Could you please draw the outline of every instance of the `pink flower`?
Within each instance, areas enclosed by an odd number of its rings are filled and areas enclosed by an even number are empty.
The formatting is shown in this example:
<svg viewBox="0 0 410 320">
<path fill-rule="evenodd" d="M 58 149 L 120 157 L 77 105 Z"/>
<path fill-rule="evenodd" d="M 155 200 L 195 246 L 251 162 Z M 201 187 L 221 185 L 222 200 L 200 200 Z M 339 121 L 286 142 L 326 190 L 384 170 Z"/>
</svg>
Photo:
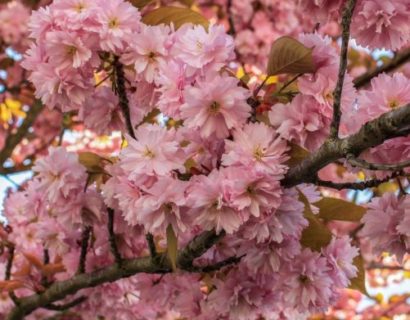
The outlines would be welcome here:
<svg viewBox="0 0 410 320">
<path fill-rule="evenodd" d="M 402 261 L 405 253 L 410 251 L 410 240 L 408 237 L 408 232 L 402 228 L 406 224 L 401 224 L 405 217 L 409 216 L 409 197 L 407 196 L 400 199 L 393 193 L 386 193 L 381 197 L 373 198 L 371 202 L 369 203 L 367 212 L 362 219 L 364 226 L 361 232 L 362 236 L 370 238 L 374 254 L 380 254 L 386 251 L 395 254 L 399 261 Z"/>
<path fill-rule="evenodd" d="M 127 139 L 129 145 L 121 152 L 120 158 L 121 162 L 120 167 L 126 172 L 131 175 L 131 177 L 142 174 L 153 175 L 169 175 L 172 170 L 184 170 L 184 156 L 180 148 L 178 143 L 175 139 L 175 130 L 169 130 L 158 125 L 141 125 L 135 132 L 136 140 L 128 136 Z"/>
<path fill-rule="evenodd" d="M 357 267 L 353 263 L 353 259 L 358 256 L 359 252 L 357 248 L 351 245 L 351 241 L 348 236 L 344 236 L 340 238 L 333 238 L 329 245 L 322 249 L 322 253 L 328 260 L 329 264 L 331 267 L 332 279 L 334 279 L 337 286 L 342 288 L 346 287 L 350 284 L 350 280 L 356 276 L 358 271 Z"/>
<path fill-rule="evenodd" d="M 278 104 L 274 105 L 269 113 L 269 119 L 271 123 L 277 130 L 281 137 L 285 139 L 293 142 L 311 151 L 315 150 L 321 145 L 328 135 L 331 119 L 322 114 L 329 114 L 329 107 L 325 105 L 321 105 L 312 97 L 299 94 L 288 104 Z"/>
<path fill-rule="evenodd" d="M 281 265 L 289 264 L 301 251 L 301 246 L 298 239 L 290 238 L 286 238 L 279 243 L 277 242 L 268 242 L 257 244 L 250 242 L 247 248 L 246 244 L 244 251 L 246 255 L 242 260 L 251 271 L 255 274 L 264 274 L 268 275 L 280 270 Z"/>
<path fill-rule="evenodd" d="M 303 217 L 304 204 L 298 200 L 299 194 L 295 189 L 285 189 L 281 199 L 280 207 L 276 211 L 267 213 L 258 218 L 253 218 L 251 217 L 241 229 L 241 236 L 247 239 L 254 240 L 258 243 L 275 241 L 279 243 L 282 242 L 285 237 L 292 237 L 295 239 L 299 239 L 302 233 L 302 230 L 308 225 L 308 221 Z"/>
<path fill-rule="evenodd" d="M 249 276 L 247 268 L 240 268 L 230 271 L 225 280 L 216 280 L 216 289 L 211 292 L 205 306 L 205 314 L 211 314 L 216 313 L 209 319 L 250 320 L 255 320 L 263 318 L 264 312 L 271 307 L 271 304 L 277 301 L 277 297 L 272 293 L 271 289 L 274 284 L 266 279 L 265 284 L 260 284 L 253 278 Z"/>
<path fill-rule="evenodd" d="M 70 68 L 78 68 L 82 66 L 90 60 L 93 54 L 89 47 L 84 44 L 90 45 L 91 39 L 83 38 L 78 34 L 61 31 L 55 31 L 47 33 L 45 42 L 47 51 L 50 55 L 50 63 L 59 69 Z"/>
<path fill-rule="evenodd" d="M 394 50 L 399 49 L 409 41 L 410 37 L 410 27 L 408 21 L 408 17 L 410 13 L 410 7 L 407 0 L 361 0 L 355 10 L 355 14 L 351 24 L 352 36 L 358 40 L 360 44 L 374 48 L 384 48 Z"/>
<path fill-rule="evenodd" d="M 285 142 L 277 136 L 276 132 L 270 127 L 262 123 L 250 123 L 245 125 L 243 129 L 237 128 L 233 133 L 233 141 L 229 140 L 225 140 L 225 153 L 222 157 L 222 163 L 226 166 L 236 166 L 240 165 L 248 167 L 254 167 L 256 171 L 267 173 L 277 176 L 277 180 L 280 180 L 286 170 L 286 166 L 283 164 L 287 159 L 285 153 L 287 146 Z"/>
<path fill-rule="evenodd" d="M 196 217 L 195 222 L 202 227 L 209 230 L 214 228 L 218 234 L 221 230 L 226 230 L 226 233 L 231 234 L 236 231 L 243 222 L 242 212 L 236 210 L 230 206 L 224 192 L 222 175 L 218 170 L 213 170 L 208 176 L 200 175 L 192 179 L 191 185 L 187 191 L 188 193 L 187 206 L 192 209 L 191 214 Z"/>
<path fill-rule="evenodd" d="M 223 76 L 215 75 L 215 77 L 199 80 L 195 86 L 186 88 L 184 93 L 185 103 L 181 108 L 181 116 L 184 121 L 184 125 L 190 128 L 199 128 L 202 137 L 207 138 L 214 134 L 218 138 L 226 138 L 229 134 L 230 129 L 242 127 L 250 115 L 251 107 L 247 104 L 246 100 L 250 93 L 246 90 L 238 86 L 238 80 L 230 76 L 224 75 Z"/>
<path fill-rule="evenodd" d="M 192 68 L 197 69 L 201 69 L 205 67 L 213 71 L 219 71 L 221 67 L 227 64 L 234 56 L 234 45 L 232 37 L 227 35 L 223 26 L 210 25 L 207 32 L 204 27 L 199 25 L 192 26 L 190 25 L 185 25 L 176 32 L 176 41 L 172 50 L 172 54 Z"/>
<path fill-rule="evenodd" d="M 127 1 L 119 0 L 111 0 L 107 2 L 103 0 L 97 0 L 98 10 L 96 14 L 96 19 L 100 25 L 96 26 L 95 31 L 99 33 L 101 50 L 104 50 L 116 53 L 122 53 L 125 48 L 130 42 L 135 40 L 136 33 L 140 27 L 140 14 L 137 8 Z"/>
<path fill-rule="evenodd" d="M 282 191 L 278 180 L 273 175 L 265 175 L 254 170 L 242 167 L 228 167 L 221 171 L 225 178 L 225 185 L 226 193 L 229 194 L 229 202 L 239 210 L 245 212 L 255 217 L 259 217 L 264 210 L 268 211 L 277 209 L 280 204 Z"/>
<path fill-rule="evenodd" d="M 78 161 L 78 157 L 76 154 L 67 152 L 63 147 L 50 147 L 48 156 L 38 160 L 37 160 L 32 170 L 38 173 L 38 178 L 40 182 L 39 188 L 45 192 L 48 199 L 53 202 L 69 197 L 74 192 L 82 192 L 85 186 L 86 178 L 86 170 Z"/>
<path fill-rule="evenodd" d="M 309 14 L 316 18 L 321 22 L 325 22 L 329 19 L 338 17 L 343 9 L 343 1 L 341 0 L 298 0 L 299 5 L 301 6 L 304 13 Z"/>
<path fill-rule="evenodd" d="M 184 102 L 184 98 L 183 94 L 185 86 L 189 83 L 186 77 L 186 65 L 181 63 L 171 60 L 167 63 L 165 68 L 161 68 L 161 72 L 159 74 L 156 83 L 160 86 L 158 90 L 161 94 L 158 103 L 158 109 L 166 115 L 178 119 L 180 118 L 180 109 Z"/>
<path fill-rule="evenodd" d="M 332 280 L 327 273 L 328 270 L 326 258 L 321 257 L 319 253 L 313 252 L 309 249 L 304 249 L 300 255 L 292 261 L 291 265 L 284 267 L 290 269 L 283 276 L 283 282 L 286 287 L 284 294 L 285 301 L 288 301 L 289 306 L 292 306 L 301 312 L 322 312 L 326 310 L 334 294 L 333 290 L 336 290 L 333 286 Z"/>
<path fill-rule="evenodd" d="M 149 188 L 142 187 L 143 194 L 136 203 L 136 209 L 134 212 L 140 222 L 145 228 L 147 232 L 164 235 L 168 225 L 172 225 L 173 229 L 177 234 L 185 232 L 187 229 L 187 222 L 189 221 L 184 213 L 185 209 L 183 207 L 186 201 L 185 196 L 185 190 L 187 186 L 187 183 L 170 177 L 162 177 Z"/>
<path fill-rule="evenodd" d="M 159 74 L 160 66 L 163 65 L 166 70 L 166 61 L 168 54 L 170 35 L 169 36 L 171 29 L 167 26 L 163 25 L 157 26 L 147 26 L 143 25 L 141 31 L 132 39 L 131 46 L 127 51 L 127 53 L 123 56 L 122 61 L 127 64 L 133 64 L 136 73 L 137 79 L 142 78 L 151 83 L 155 81 Z"/>
<path fill-rule="evenodd" d="M 118 103 L 118 98 L 110 88 L 105 86 L 97 88 L 92 96 L 86 100 L 82 109 L 80 115 L 83 120 L 86 127 L 94 131 L 98 134 L 109 134 L 113 131 L 121 131 L 124 127 L 124 123 Z"/>
</svg>

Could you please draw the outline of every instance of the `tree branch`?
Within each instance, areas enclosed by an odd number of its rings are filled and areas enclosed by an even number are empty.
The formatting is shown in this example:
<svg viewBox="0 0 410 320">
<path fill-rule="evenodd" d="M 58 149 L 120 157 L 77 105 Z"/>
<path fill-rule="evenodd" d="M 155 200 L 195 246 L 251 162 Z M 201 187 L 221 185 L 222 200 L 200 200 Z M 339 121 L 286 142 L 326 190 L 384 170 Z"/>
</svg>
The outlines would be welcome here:
<svg viewBox="0 0 410 320">
<path fill-rule="evenodd" d="M 0 153 L 0 165 L 3 166 L 4 162 L 11 156 L 15 148 L 22 140 L 26 135 L 29 129 L 32 125 L 39 114 L 43 109 L 43 106 L 40 100 L 36 100 L 33 104 L 30 109 L 27 113 L 25 118 L 21 125 L 18 128 L 15 134 L 10 134 L 7 138 L 4 146 Z"/>
<path fill-rule="evenodd" d="M 132 259 L 123 259 L 121 266 L 115 264 L 93 272 L 77 274 L 71 279 L 54 283 L 43 292 L 19 299 L 19 305 L 14 308 L 7 317 L 6 320 L 20 320 L 38 308 L 45 307 L 70 295 L 76 293 L 80 290 L 86 288 L 95 287 L 104 283 L 111 282 L 140 273 L 160 274 L 172 272 L 172 268 L 166 254 L 159 254 L 158 259 L 154 259 L 150 256 Z M 179 269 L 187 271 L 191 271 L 192 265 L 192 261 L 203 254 L 225 235 L 224 231 L 217 235 L 214 231 L 206 231 L 196 237 L 179 253 L 177 263 Z M 188 266 L 187 270 L 183 266 Z"/>
<path fill-rule="evenodd" d="M 410 48 L 406 49 L 401 52 L 397 53 L 391 61 L 379 67 L 374 70 L 364 74 L 354 79 L 354 84 L 357 89 L 361 88 L 369 84 L 371 80 L 377 76 L 382 73 L 387 73 L 392 71 L 409 61 L 410 61 Z"/>
<path fill-rule="evenodd" d="M 345 75 L 347 67 L 347 57 L 348 47 L 350 35 L 350 26 L 354 9 L 356 4 L 356 0 L 348 0 L 345 8 L 343 12 L 342 21 L 342 45 L 341 49 L 339 71 L 338 75 L 338 79 L 336 87 L 333 93 L 334 100 L 333 107 L 333 119 L 331 124 L 330 133 L 330 139 L 337 139 L 339 132 L 339 127 L 341 116 L 341 100 Z"/>
<path fill-rule="evenodd" d="M 344 139 L 332 140 L 327 141 L 315 152 L 311 154 L 298 165 L 289 169 L 289 170 L 281 184 L 286 187 L 291 187 L 304 182 L 311 183 L 316 183 L 316 175 L 318 171 L 327 165 L 341 158 L 345 158 L 348 154 L 352 154 L 357 157 L 362 152 L 367 149 L 381 144 L 386 140 L 410 134 L 410 103 L 404 106 L 393 110 L 384 114 L 378 118 L 368 122 L 356 133 Z"/>
</svg>

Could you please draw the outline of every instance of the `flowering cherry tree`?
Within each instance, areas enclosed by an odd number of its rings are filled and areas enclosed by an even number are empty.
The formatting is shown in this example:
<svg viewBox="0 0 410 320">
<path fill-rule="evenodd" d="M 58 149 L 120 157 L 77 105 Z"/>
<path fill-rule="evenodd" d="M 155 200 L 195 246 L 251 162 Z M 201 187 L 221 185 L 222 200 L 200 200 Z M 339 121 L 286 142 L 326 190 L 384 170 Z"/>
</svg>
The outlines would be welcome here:
<svg viewBox="0 0 410 320">
<path fill-rule="evenodd" d="M 410 58 L 410 4 L 409 0 L 249 1 L 221 0 L 212 1 L 84 0 L 21 1 L 0 1 L 0 174 L 5 175 L 30 170 L 35 174 L 15 191 L 8 193 L 3 205 L 6 221 L 0 228 L 0 315 L 2 319 L 204 319 L 302 319 L 331 310 L 347 309 L 350 316 L 357 303 L 349 308 L 340 301 L 366 295 L 365 272 L 371 276 L 374 269 L 405 269 L 410 248 L 410 198 L 407 194 L 410 162 L 410 70 L 404 65 Z M 370 311 L 361 318 L 409 312 L 405 297 L 383 310 Z M 379 61 L 370 54 L 383 47 L 393 55 Z M 364 191 L 371 195 L 366 204 L 356 204 Z"/>
</svg>

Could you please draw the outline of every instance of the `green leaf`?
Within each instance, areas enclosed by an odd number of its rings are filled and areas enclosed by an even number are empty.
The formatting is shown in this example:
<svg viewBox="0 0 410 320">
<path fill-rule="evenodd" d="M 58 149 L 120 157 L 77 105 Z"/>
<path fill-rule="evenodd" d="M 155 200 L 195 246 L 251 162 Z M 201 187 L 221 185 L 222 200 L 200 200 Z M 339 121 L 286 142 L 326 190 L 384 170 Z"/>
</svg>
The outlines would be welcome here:
<svg viewBox="0 0 410 320">
<path fill-rule="evenodd" d="M 171 224 L 169 224 L 166 230 L 167 242 L 167 255 L 171 263 L 171 267 L 175 273 L 177 266 L 176 268 L 177 255 L 178 247 L 177 238 L 175 233 Z"/>
<path fill-rule="evenodd" d="M 209 21 L 204 17 L 200 14 L 188 8 L 173 7 L 171 6 L 169 7 L 161 7 L 149 12 L 142 18 L 142 22 L 148 25 L 170 24 L 172 23 L 175 27 L 177 29 L 185 24 L 190 23 L 197 25 L 203 25 L 206 29 L 209 25 Z"/>
<path fill-rule="evenodd" d="M 355 222 L 360 221 L 367 209 L 351 202 L 340 199 L 335 198 L 325 197 L 313 205 L 317 206 L 320 210 L 319 217 L 327 221 L 331 220 L 350 221 Z"/>
<path fill-rule="evenodd" d="M 269 57 L 267 72 L 269 76 L 287 73 L 297 74 L 302 73 L 311 73 L 315 71 L 315 68 L 312 56 L 312 48 L 308 48 L 298 41 L 288 36 L 284 36 L 275 41 L 272 45 Z"/>
<path fill-rule="evenodd" d="M 129 0 L 127 1 L 131 3 L 131 4 L 139 9 L 141 9 L 152 2 L 154 1 L 152 0 Z"/>
<path fill-rule="evenodd" d="M 289 143 L 290 149 L 288 153 L 288 154 L 290 158 L 286 163 L 289 167 L 295 166 L 300 163 L 308 156 L 309 156 L 309 151 L 296 144 L 292 143 Z"/>
<path fill-rule="evenodd" d="M 327 246 L 330 242 L 332 238 L 332 233 L 318 217 L 312 212 L 309 201 L 303 193 L 298 189 L 299 195 L 299 200 L 304 203 L 305 207 L 304 213 L 304 217 L 308 220 L 308 225 L 302 232 L 301 243 L 303 247 L 309 248 L 315 251 L 320 251 L 322 247 Z"/>
<path fill-rule="evenodd" d="M 365 282 L 365 274 L 364 261 L 362 256 L 358 254 L 358 256 L 354 258 L 353 263 L 356 266 L 358 270 L 357 276 L 351 280 L 351 283 L 349 287 L 351 289 L 357 290 L 366 295 L 369 296 L 369 295 L 366 289 Z"/>
</svg>

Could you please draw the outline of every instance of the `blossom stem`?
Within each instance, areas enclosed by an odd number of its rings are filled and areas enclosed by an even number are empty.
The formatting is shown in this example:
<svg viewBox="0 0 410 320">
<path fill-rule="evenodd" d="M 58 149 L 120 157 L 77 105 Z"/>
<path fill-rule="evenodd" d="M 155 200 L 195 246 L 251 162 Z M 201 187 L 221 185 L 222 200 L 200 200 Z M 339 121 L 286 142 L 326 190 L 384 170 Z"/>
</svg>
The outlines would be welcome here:
<svg viewBox="0 0 410 320">
<path fill-rule="evenodd" d="M 333 117 L 330 130 L 330 139 L 337 139 L 339 134 L 339 127 L 341 116 L 341 100 L 343 88 L 343 84 L 347 67 L 347 57 L 348 47 L 350 35 L 350 27 L 354 9 L 356 4 L 356 0 L 348 0 L 345 8 L 343 12 L 342 21 L 342 45 L 341 49 L 339 71 L 338 75 L 338 79 L 336 87 L 333 93 L 334 100 L 333 107 Z"/>
<path fill-rule="evenodd" d="M 347 160 L 349 164 L 350 164 L 354 167 L 358 167 L 363 169 L 372 170 L 394 171 L 402 170 L 403 169 L 410 166 L 410 160 L 394 164 L 381 164 L 371 163 L 366 161 L 362 159 L 357 158 L 350 154 L 347 155 Z"/>
</svg>

